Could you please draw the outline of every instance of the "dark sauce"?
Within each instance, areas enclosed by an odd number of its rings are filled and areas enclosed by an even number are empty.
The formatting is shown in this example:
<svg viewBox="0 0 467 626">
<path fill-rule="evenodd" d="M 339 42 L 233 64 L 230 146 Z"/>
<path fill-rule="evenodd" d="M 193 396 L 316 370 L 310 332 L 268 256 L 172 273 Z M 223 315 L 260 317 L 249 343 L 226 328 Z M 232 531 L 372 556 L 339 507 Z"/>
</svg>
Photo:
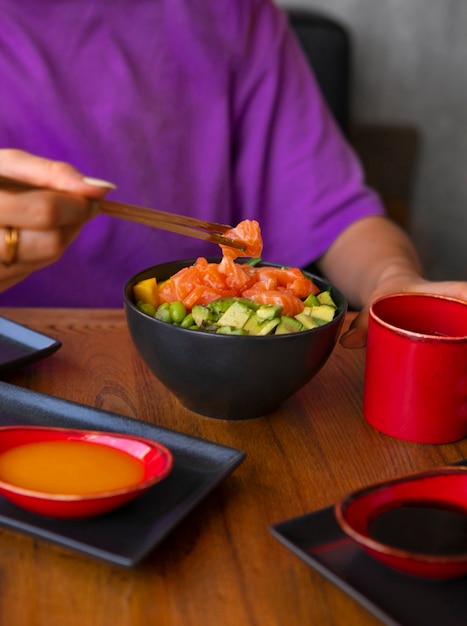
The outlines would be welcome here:
<svg viewBox="0 0 467 626">
<path fill-rule="evenodd" d="M 407 551 L 437 556 L 444 555 L 467 554 L 467 512 L 457 509 L 442 508 L 431 504 L 426 505 L 405 505 L 396 507 L 379 514 L 370 522 L 369 529 L 370 537 L 389 546 Z"/>
</svg>

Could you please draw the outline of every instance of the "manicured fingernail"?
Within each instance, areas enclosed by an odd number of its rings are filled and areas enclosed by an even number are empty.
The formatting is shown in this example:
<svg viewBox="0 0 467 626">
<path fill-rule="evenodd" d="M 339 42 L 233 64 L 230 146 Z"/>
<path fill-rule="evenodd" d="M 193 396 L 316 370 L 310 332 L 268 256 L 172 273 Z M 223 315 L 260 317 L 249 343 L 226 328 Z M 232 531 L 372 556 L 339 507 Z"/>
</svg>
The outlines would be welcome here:
<svg viewBox="0 0 467 626">
<path fill-rule="evenodd" d="M 93 186 L 101 187 L 111 189 L 116 189 L 116 185 L 114 185 L 114 184 L 104 180 L 91 177 L 83 177 L 83 181 L 87 184 Z"/>
</svg>

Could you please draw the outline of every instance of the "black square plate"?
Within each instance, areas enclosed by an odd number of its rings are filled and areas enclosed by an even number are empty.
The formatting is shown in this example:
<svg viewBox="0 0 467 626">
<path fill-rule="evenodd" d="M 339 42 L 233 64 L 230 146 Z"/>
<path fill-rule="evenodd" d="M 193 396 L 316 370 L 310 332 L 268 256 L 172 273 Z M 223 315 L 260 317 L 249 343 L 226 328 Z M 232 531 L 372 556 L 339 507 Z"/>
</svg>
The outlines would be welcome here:
<svg viewBox="0 0 467 626">
<path fill-rule="evenodd" d="M 7 373 L 25 365 L 50 355 L 63 345 L 60 341 L 37 332 L 25 326 L 12 321 L 4 317 L 0 316 L 0 375 Z"/>
<path fill-rule="evenodd" d="M 138 420 L 111 413 L 0 382 L 0 425 L 33 425 L 106 431 L 144 437 L 158 441 L 169 448 L 174 458 L 173 468 L 168 477 L 131 502 L 118 509 L 102 515 L 78 520 L 63 520 L 44 517 L 23 511 L 0 496 L 0 525 L 79 551 L 104 560 L 128 567 L 133 566 L 145 556 L 209 493 L 245 459 L 244 452 L 157 426 Z"/>
<path fill-rule="evenodd" d="M 270 527 L 272 534 L 288 548 L 304 561 L 318 571 L 364 606 L 385 624 L 392 626 L 465 626 L 467 622 L 467 576 L 445 581 L 432 581 L 400 573 L 378 562 L 357 546 L 340 528 L 334 516 L 333 506 L 279 523 Z M 459 463 L 467 466 L 467 459 Z"/>
</svg>

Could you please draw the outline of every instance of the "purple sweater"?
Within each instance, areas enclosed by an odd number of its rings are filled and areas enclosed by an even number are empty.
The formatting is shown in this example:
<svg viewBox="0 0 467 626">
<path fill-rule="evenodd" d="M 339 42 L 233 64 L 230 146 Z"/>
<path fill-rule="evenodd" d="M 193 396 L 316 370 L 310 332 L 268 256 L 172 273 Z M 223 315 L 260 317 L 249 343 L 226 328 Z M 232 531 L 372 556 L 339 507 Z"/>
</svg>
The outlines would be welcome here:
<svg viewBox="0 0 467 626">
<path fill-rule="evenodd" d="M 319 257 L 348 224 L 366 215 L 383 212 L 377 196 L 363 185 L 361 168 L 326 108 L 305 58 L 290 31 L 283 12 L 267 0 L 0 0 L 0 147 L 19 148 L 41 156 L 70 162 L 86 175 L 111 181 L 119 187 L 108 198 L 235 225 L 245 218 L 258 220 L 262 229 L 265 260 L 301 267 Z M 220 255 L 218 246 L 100 215 L 85 226 L 77 239 L 59 260 L 0 295 L 0 305 L 121 307 L 123 283 L 135 272 L 158 263 L 176 259 Z"/>
</svg>

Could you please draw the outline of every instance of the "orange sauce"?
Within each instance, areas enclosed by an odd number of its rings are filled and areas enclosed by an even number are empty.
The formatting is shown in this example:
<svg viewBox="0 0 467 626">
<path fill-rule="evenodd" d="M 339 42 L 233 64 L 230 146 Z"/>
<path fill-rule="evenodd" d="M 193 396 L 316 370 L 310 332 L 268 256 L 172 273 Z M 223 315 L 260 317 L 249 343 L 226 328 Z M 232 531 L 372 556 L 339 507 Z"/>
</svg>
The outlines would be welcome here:
<svg viewBox="0 0 467 626">
<path fill-rule="evenodd" d="M 21 488 L 52 494 L 75 495 L 87 495 L 126 488 L 136 484 L 144 477 L 144 467 L 141 461 L 122 451 L 103 445 L 82 441 L 58 440 L 52 441 L 28 443 L 15 447 L 0 454 L 0 480 Z"/>
</svg>

